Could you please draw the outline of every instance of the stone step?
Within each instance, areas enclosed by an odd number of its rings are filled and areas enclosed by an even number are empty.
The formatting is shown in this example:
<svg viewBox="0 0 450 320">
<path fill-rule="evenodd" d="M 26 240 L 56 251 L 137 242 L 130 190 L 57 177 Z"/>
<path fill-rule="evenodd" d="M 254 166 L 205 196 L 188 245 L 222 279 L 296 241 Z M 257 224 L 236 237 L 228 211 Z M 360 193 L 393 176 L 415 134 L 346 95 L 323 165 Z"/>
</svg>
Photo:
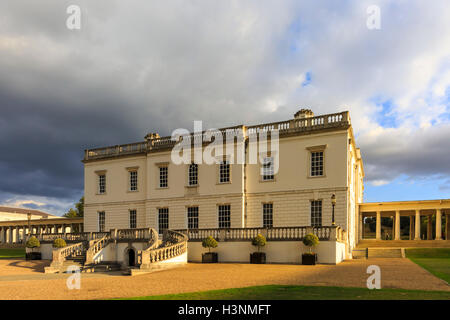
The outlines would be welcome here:
<svg viewBox="0 0 450 320">
<path fill-rule="evenodd" d="M 119 264 L 112 263 L 110 264 L 95 264 L 85 265 L 83 268 L 83 272 L 103 272 L 120 271 L 121 269 L 121 265 Z"/>
<path fill-rule="evenodd" d="M 363 249 L 356 249 L 352 250 L 352 255 L 353 259 L 366 259 L 367 257 L 367 249 L 365 248 Z"/>
<path fill-rule="evenodd" d="M 370 248 L 376 248 L 374 247 L 383 248 L 450 248 L 450 240 L 360 240 L 356 247 L 357 249 Z"/>
<path fill-rule="evenodd" d="M 368 258 L 403 258 L 405 257 L 404 253 L 404 249 L 400 248 L 368 248 Z"/>
</svg>

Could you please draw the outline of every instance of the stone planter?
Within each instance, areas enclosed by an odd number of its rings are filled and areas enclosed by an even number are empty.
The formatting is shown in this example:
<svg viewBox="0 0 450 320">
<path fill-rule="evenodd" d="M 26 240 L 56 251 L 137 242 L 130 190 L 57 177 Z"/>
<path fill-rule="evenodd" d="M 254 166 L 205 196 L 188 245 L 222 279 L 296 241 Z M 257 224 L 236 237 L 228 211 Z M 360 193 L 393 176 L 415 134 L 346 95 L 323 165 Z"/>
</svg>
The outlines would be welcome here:
<svg viewBox="0 0 450 320">
<path fill-rule="evenodd" d="M 253 264 L 265 264 L 266 262 L 266 253 L 262 252 L 255 252 L 250 254 L 250 263 Z"/>
<path fill-rule="evenodd" d="M 27 252 L 26 255 L 26 260 L 41 260 L 41 253 L 39 252 Z"/>
<path fill-rule="evenodd" d="M 317 254 L 302 254 L 302 264 L 305 265 L 315 265 L 317 260 Z"/>
<path fill-rule="evenodd" d="M 218 253 L 214 252 L 210 252 L 202 254 L 202 263 L 218 263 Z"/>
</svg>

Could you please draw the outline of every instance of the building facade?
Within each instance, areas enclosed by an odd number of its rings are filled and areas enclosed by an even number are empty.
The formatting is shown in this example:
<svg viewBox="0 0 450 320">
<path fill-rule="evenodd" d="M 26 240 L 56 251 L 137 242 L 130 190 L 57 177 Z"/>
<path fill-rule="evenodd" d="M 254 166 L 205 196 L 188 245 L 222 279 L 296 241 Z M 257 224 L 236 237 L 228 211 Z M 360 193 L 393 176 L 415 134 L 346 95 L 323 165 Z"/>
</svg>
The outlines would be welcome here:
<svg viewBox="0 0 450 320">
<path fill-rule="evenodd" d="M 195 142 L 196 133 L 187 135 L 177 141 L 154 134 L 147 135 L 145 141 L 131 144 L 86 150 L 84 160 L 85 189 L 84 230 L 88 232 L 106 231 L 111 229 L 154 228 L 161 234 L 165 229 L 203 229 L 266 228 L 305 226 L 315 227 L 332 225 L 332 194 L 337 198 L 334 209 L 335 223 L 346 232 L 346 249 L 350 254 L 358 239 L 358 205 L 362 202 L 364 170 L 360 152 L 356 145 L 348 112 L 316 116 L 309 110 L 301 109 L 291 120 L 252 126 L 238 126 L 218 130 L 224 137 L 227 130 L 238 129 L 243 133 L 234 140 L 232 152 L 224 147 L 221 153 L 212 154 L 216 161 L 212 164 L 191 162 L 178 164 L 172 160 L 172 149 L 188 135 Z M 267 143 L 267 153 L 257 149 L 257 162 L 252 149 L 252 134 L 266 132 L 271 137 Z M 212 144 L 203 142 L 192 147 L 192 160 L 196 151 L 207 152 Z M 273 149 L 273 129 L 278 131 L 278 147 Z M 234 161 L 240 154 L 245 161 Z M 201 132 L 198 136 L 204 137 L 205 132 Z"/>
</svg>

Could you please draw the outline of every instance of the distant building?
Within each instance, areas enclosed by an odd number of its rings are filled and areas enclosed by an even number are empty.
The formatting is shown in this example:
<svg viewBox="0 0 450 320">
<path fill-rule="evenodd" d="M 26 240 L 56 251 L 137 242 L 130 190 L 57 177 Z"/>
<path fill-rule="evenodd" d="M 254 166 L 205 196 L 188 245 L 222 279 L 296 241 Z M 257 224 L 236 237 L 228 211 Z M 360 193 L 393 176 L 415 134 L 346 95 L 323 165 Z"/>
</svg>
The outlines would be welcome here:
<svg viewBox="0 0 450 320">
<path fill-rule="evenodd" d="M 40 219 L 55 218 L 61 218 L 63 217 L 53 215 L 39 210 L 30 209 L 24 208 L 20 208 L 0 206 L 0 221 L 28 220 L 28 213 L 32 214 L 30 218 L 32 220 Z"/>
</svg>

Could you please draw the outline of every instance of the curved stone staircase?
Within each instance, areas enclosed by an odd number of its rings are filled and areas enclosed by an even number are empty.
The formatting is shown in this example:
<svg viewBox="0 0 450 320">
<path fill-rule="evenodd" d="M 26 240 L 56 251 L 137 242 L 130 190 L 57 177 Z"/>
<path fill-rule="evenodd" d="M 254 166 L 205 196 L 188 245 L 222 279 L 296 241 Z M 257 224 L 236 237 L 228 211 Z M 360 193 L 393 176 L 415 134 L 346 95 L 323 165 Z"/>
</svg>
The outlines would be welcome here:
<svg viewBox="0 0 450 320">
<path fill-rule="evenodd" d="M 158 241 L 158 238 L 144 250 L 138 251 L 137 255 L 138 259 L 137 268 L 130 268 L 124 272 L 131 275 L 151 272 L 163 269 L 173 268 L 187 263 L 187 243 L 188 239 L 187 235 L 176 231 L 168 230 L 164 233 L 162 241 Z M 154 231 L 156 235 L 157 238 L 157 235 L 156 231 Z"/>
<path fill-rule="evenodd" d="M 50 266 L 45 268 L 45 273 L 60 273 L 65 272 L 71 266 L 78 267 L 81 272 L 99 272 L 118 271 L 122 270 L 124 274 L 132 275 L 140 273 L 145 273 L 178 266 L 187 263 L 187 242 L 188 238 L 185 234 L 167 229 L 161 241 L 158 237 L 158 232 L 150 227 L 149 229 L 135 229 L 113 230 L 109 233 L 105 233 L 100 237 L 94 240 L 83 241 L 58 249 L 54 249 L 52 253 L 52 262 Z M 99 253 L 109 245 L 114 244 L 118 241 L 137 241 L 136 239 L 144 239 L 147 241 L 145 249 L 137 252 L 137 262 L 136 266 L 130 267 L 124 267 L 118 262 L 104 262 L 97 258 Z"/>
</svg>

